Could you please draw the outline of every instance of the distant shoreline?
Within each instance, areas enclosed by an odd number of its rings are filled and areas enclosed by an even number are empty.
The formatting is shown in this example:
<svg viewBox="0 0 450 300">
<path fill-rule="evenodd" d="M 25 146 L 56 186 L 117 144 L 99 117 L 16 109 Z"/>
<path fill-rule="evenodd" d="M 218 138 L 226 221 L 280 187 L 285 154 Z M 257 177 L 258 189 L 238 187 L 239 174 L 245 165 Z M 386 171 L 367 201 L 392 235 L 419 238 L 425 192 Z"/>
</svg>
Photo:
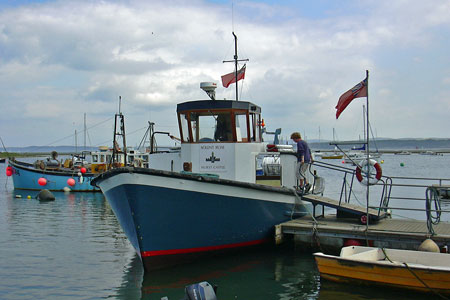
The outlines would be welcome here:
<svg viewBox="0 0 450 300">
<path fill-rule="evenodd" d="M 378 153 L 376 152 L 383 154 L 399 154 L 402 152 L 408 152 L 412 154 L 423 154 L 429 151 L 439 154 L 450 153 L 450 148 L 444 149 L 446 148 L 441 148 L 437 149 L 381 149 L 377 151 L 371 150 L 370 149 L 370 153 Z M 316 150 L 311 150 L 315 153 L 328 153 L 333 150 L 322 149 Z M 347 149 L 346 149 L 343 151 L 352 151 Z M 339 149 L 335 152 L 340 153 Z"/>
<path fill-rule="evenodd" d="M 0 158 L 6 158 L 13 157 L 15 158 L 28 157 L 47 156 L 49 156 L 51 152 L 24 152 L 20 153 L 16 152 L 0 152 Z M 67 155 L 64 153 L 59 153 L 62 155 Z M 69 155 L 70 153 L 66 154 Z"/>
<path fill-rule="evenodd" d="M 376 150 L 381 153 L 390 153 L 394 154 L 403 151 L 407 151 L 411 153 L 420 153 L 428 151 L 432 151 L 438 153 L 450 153 L 450 138 L 420 138 L 416 139 L 380 139 L 370 140 L 369 147 L 371 152 Z M 28 146 L 26 147 L 5 147 L 8 152 L 0 152 L 0 157 L 4 157 L 13 156 L 18 157 L 41 156 L 49 155 L 52 151 L 56 151 L 62 155 L 66 155 L 75 153 L 79 153 L 83 150 L 90 151 L 97 151 L 99 147 L 65 146 Z M 306 140 L 313 152 L 329 152 L 335 150 L 335 146 L 333 141 Z M 361 147 L 363 142 L 358 139 L 353 141 L 341 141 L 337 142 L 342 150 L 349 151 L 353 147 Z M 265 136 L 265 142 L 270 144 L 274 136 Z M 291 143 L 291 141 L 284 141 L 283 144 L 287 142 Z"/>
<path fill-rule="evenodd" d="M 369 145 L 369 149 L 372 151 L 376 150 L 383 153 L 395 153 L 401 151 L 407 151 L 413 153 L 419 153 L 429 151 L 447 153 L 450 151 L 450 139 L 393 139 L 389 140 L 370 140 Z M 312 142 L 308 142 L 311 149 L 316 150 L 329 151 L 335 149 L 335 143 L 340 148 L 348 152 L 353 147 L 362 147 L 365 142 L 356 140 L 357 141 L 335 141 L 337 142 L 330 141 Z"/>
</svg>

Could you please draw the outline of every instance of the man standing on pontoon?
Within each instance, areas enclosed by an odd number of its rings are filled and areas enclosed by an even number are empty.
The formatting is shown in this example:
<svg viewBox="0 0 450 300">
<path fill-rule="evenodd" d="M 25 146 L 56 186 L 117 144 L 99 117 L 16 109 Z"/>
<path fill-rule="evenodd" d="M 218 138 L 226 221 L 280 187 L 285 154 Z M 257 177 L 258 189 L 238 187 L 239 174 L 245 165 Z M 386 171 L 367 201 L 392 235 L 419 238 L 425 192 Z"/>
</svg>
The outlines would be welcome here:
<svg viewBox="0 0 450 300">
<path fill-rule="evenodd" d="M 291 138 L 297 145 L 297 170 L 296 175 L 300 182 L 300 188 L 304 188 L 304 192 L 308 192 L 311 186 L 307 181 L 306 172 L 311 162 L 311 152 L 309 146 L 306 141 L 302 140 L 301 136 L 299 132 L 295 132 L 291 134 Z"/>
</svg>

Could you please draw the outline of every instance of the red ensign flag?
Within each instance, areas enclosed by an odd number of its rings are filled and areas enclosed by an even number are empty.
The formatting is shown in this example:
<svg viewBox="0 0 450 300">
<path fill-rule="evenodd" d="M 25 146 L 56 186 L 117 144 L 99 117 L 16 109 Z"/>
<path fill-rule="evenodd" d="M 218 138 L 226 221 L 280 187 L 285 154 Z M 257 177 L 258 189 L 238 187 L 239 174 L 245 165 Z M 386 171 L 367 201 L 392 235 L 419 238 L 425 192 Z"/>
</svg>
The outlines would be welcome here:
<svg viewBox="0 0 450 300">
<path fill-rule="evenodd" d="M 336 119 L 339 119 L 338 118 L 343 111 L 350 103 L 354 98 L 365 97 L 367 97 L 367 78 L 366 78 L 351 89 L 340 96 L 338 103 L 336 106 L 337 111 L 336 112 Z"/>
<path fill-rule="evenodd" d="M 236 79 L 235 72 L 234 72 L 221 76 L 222 80 L 222 83 L 225 88 L 228 88 L 230 84 L 235 83 L 236 81 Z M 237 80 L 238 81 L 245 78 L 245 74 L 246 66 L 245 64 L 239 71 L 238 69 Z"/>
</svg>

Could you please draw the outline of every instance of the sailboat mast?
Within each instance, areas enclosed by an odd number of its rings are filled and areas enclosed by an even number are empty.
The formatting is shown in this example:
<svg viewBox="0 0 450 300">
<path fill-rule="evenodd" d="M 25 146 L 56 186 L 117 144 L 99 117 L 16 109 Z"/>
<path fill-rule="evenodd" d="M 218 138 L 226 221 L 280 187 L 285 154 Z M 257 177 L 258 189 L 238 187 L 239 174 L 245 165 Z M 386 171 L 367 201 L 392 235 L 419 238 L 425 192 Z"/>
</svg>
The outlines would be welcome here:
<svg viewBox="0 0 450 300">
<path fill-rule="evenodd" d="M 364 139 L 362 140 L 367 141 L 366 130 L 366 112 L 365 105 L 363 105 L 363 131 Z"/>
<path fill-rule="evenodd" d="M 77 131 L 75 128 L 75 153 L 79 152 L 78 151 L 77 144 Z"/>
<path fill-rule="evenodd" d="M 87 131 L 86 124 L 86 113 L 84 113 L 84 151 L 86 151 L 86 136 L 87 132 L 85 131 Z"/>
</svg>

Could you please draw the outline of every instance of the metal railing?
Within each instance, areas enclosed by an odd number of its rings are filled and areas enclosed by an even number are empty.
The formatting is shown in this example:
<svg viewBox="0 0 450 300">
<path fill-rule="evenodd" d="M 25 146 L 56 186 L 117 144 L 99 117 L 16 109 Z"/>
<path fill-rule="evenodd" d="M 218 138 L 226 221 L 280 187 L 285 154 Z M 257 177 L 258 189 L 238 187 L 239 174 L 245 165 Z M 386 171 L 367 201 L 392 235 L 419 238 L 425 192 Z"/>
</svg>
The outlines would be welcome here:
<svg viewBox="0 0 450 300">
<path fill-rule="evenodd" d="M 450 183 L 450 179 L 442 178 L 403 177 L 393 177 L 382 175 L 379 181 L 374 186 L 379 190 L 369 195 L 380 199 L 375 200 L 380 204 L 377 206 L 369 206 L 369 208 L 378 209 L 378 217 L 382 213 L 388 213 L 394 210 L 399 211 L 424 212 L 425 214 L 429 234 L 433 236 L 434 232 L 433 225 L 437 225 L 441 220 L 442 213 L 450 213 L 450 210 L 442 209 L 441 203 L 450 193 L 450 185 L 444 185 L 444 183 Z M 342 203 L 351 203 L 357 200 L 354 191 L 354 183 L 359 181 L 355 180 L 356 174 L 356 170 L 343 166 L 336 165 L 319 161 L 314 161 L 313 164 L 317 169 L 322 168 L 334 172 L 338 172 L 342 174 L 339 195 L 339 206 Z M 422 190 L 418 193 L 423 195 L 423 198 L 417 196 L 413 197 L 395 194 L 394 191 L 399 191 L 400 193 L 405 189 L 414 189 L 414 188 Z M 404 203 L 399 206 L 390 206 L 390 200 L 400 200 Z M 416 205 L 408 205 L 414 200 L 416 204 L 419 200 L 425 203 L 422 209 Z"/>
<path fill-rule="evenodd" d="M 339 166 L 319 161 L 314 161 L 313 164 L 315 167 L 324 168 L 329 170 L 338 172 L 342 173 L 342 183 L 340 188 L 339 199 L 339 206 L 343 203 L 351 203 L 352 198 L 355 198 L 354 189 L 354 183 L 358 181 L 355 180 L 356 176 L 356 169 L 351 169 L 343 166 Z M 392 178 L 385 176 L 381 176 L 381 178 L 377 184 L 382 187 L 381 193 L 379 193 L 379 205 L 376 207 L 369 207 L 378 209 L 378 216 L 386 212 L 389 207 L 389 203 L 392 187 Z M 370 174 L 372 177 L 376 174 Z"/>
</svg>

